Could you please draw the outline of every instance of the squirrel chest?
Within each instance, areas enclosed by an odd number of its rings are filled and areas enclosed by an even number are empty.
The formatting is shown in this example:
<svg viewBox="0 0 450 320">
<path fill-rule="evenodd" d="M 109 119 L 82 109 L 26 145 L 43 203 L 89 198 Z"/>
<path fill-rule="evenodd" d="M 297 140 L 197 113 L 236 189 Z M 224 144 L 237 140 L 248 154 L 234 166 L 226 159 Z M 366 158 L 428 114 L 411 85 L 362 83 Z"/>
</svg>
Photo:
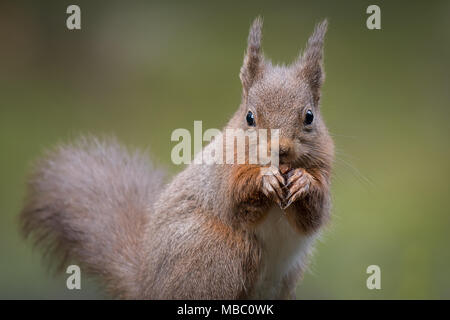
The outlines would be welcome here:
<svg viewBox="0 0 450 320">
<path fill-rule="evenodd" d="M 303 270 L 316 235 L 303 235 L 298 232 L 294 228 L 289 222 L 284 211 L 277 206 L 273 206 L 267 213 L 265 219 L 256 227 L 256 235 L 262 247 L 261 262 L 256 282 L 252 292 L 252 298 L 257 299 L 279 299 L 283 292 L 283 281 L 289 281 L 289 277 L 298 277 Z"/>
</svg>

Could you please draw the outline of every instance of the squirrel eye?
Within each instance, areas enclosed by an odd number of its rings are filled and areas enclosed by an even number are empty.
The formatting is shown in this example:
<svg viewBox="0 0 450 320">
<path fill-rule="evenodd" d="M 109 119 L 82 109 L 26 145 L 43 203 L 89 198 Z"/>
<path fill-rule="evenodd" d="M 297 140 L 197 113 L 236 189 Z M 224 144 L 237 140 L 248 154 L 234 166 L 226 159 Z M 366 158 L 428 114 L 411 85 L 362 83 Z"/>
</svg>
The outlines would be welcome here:
<svg viewBox="0 0 450 320">
<path fill-rule="evenodd" d="M 309 108 L 306 113 L 306 114 L 304 122 L 306 125 L 310 125 L 313 121 L 314 117 L 313 113 Z"/>
<path fill-rule="evenodd" d="M 255 126 L 255 121 L 253 113 L 250 111 L 249 110 L 246 116 L 246 120 L 248 125 L 251 126 Z"/>
</svg>

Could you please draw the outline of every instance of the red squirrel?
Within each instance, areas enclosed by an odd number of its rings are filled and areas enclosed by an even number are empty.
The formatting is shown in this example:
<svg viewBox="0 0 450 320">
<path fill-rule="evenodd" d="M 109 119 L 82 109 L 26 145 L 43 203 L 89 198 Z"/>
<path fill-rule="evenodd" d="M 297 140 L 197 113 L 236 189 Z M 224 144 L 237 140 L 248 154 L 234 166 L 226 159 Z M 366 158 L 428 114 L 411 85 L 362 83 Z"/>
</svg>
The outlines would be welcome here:
<svg viewBox="0 0 450 320">
<path fill-rule="evenodd" d="M 59 146 L 37 162 L 29 179 L 26 202 L 21 213 L 22 228 L 25 235 L 31 237 L 37 245 L 49 251 L 64 264 L 69 259 L 79 264 L 83 270 L 99 279 L 110 297 L 130 299 L 278 299 L 295 298 L 296 286 L 306 267 L 313 244 L 330 215 L 330 178 L 334 153 L 334 146 L 320 112 L 320 92 L 325 77 L 323 67 L 323 44 L 327 26 L 326 20 L 317 25 L 303 53 L 289 66 L 272 65 L 263 55 L 261 49 L 262 20 L 258 17 L 252 24 L 240 77 L 243 86 L 242 103 L 224 129 L 279 129 L 279 166 L 265 173 L 258 164 L 190 164 L 166 184 L 164 172 L 154 167 L 142 153 L 130 152 L 115 141 L 84 137 L 73 143 Z M 214 139 L 202 152 L 206 152 L 216 143 Z"/>
</svg>

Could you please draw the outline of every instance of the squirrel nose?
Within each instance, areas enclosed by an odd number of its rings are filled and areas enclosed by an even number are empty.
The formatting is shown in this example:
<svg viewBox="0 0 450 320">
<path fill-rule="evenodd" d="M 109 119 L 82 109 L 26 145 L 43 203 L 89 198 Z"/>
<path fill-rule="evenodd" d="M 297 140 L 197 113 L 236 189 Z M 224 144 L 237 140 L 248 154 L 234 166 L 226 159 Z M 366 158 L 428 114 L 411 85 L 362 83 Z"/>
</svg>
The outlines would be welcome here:
<svg viewBox="0 0 450 320">
<path fill-rule="evenodd" d="M 292 141 L 289 139 L 284 138 L 280 138 L 278 150 L 278 155 L 280 159 L 280 161 L 285 161 L 290 157 L 292 150 Z"/>
<path fill-rule="evenodd" d="M 288 156 L 290 150 L 289 146 L 281 146 L 280 144 L 279 151 L 279 155 L 280 157 L 284 157 Z"/>
</svg>

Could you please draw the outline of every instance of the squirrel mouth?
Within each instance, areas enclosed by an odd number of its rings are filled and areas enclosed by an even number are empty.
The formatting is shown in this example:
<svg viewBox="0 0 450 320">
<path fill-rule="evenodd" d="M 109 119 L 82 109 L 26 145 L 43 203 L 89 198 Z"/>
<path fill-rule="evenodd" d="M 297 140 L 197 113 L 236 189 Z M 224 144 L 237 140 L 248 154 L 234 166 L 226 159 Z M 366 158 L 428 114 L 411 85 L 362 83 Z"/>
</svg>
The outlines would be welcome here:
<svg viewBox="0 0 450 320">
<path fill-rule="evenodd" d="M 307 163 L 306 163 L 304 158 L 298 157 L 292 155 L 289 157 L 280 157 L 279 162 L 279 167 L 282 174 L 284 169 L 287 172 L 293 169 L 303 167 L 303 168 L 307 166 Z"/>
<path fill-rule="evenodd" d="M 280 163 L 279 168 L 280 171 L 283 175 L 287 173 L 291 170 L 292 166 L 290 164 L 286 163 Z"/>
</svg>

